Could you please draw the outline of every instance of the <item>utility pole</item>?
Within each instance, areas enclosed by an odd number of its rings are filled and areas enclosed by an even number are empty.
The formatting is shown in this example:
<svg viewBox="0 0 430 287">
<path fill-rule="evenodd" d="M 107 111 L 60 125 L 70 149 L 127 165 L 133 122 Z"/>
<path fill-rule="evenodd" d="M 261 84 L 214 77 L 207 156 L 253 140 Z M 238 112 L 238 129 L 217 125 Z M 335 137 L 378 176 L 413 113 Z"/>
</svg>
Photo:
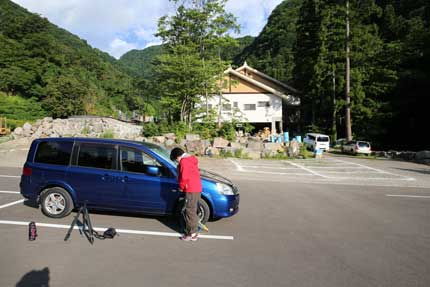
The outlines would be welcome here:
<svg viewBox="0 0 430 287">
<path fill-rule="evenodd" d="M 352 140 L 351 118 L 350 107 L 351 109 L 350 90 L 350 32 L 349 9 L 349 0 L 346 0 L 346 138 L 348 141 Z"/>
</svg>

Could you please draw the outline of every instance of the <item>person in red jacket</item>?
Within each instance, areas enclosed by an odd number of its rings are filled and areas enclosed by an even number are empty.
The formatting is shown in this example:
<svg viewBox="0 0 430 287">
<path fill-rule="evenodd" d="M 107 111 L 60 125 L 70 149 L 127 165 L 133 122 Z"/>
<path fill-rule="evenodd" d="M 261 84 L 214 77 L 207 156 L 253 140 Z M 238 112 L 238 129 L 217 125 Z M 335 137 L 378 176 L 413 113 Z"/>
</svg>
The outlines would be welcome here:
<svg viewBox="0 0 430 287">
<path fill-rule="evenodd" d="M 199 220 L 197 212 L 199 199 L 201 198 L 202 186 L 198 164 L 198 159 L 194 156 L 187 154 L 180 148 L 173 148 L 170 155 L 171 160 L 179 163 L 178 168 L 179 176 L 178 174 L 179 189 L 185 193 L 185 212 L 184 217 L 186 225 L 184 235 L 179 239 L 186 241 L 197 241 L 198 237 L 198 228 Z"/>
</svg>

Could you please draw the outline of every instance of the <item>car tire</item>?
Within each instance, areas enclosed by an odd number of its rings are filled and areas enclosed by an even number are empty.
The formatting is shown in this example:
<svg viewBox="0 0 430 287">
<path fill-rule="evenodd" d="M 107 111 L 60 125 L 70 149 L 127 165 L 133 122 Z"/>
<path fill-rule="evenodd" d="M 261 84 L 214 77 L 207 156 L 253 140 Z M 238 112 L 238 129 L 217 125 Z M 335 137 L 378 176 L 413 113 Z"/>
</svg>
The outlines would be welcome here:
<svg viewBox="0 0 430 287">
<path fill-rule="evenodd" d="M 199 200 L 198 207 L 198 215 L 202 224 L 206 224 L 210 217 L 210 209 L 208 205 L 204 199 L 200 198 Z"/>
<path fill-rule="evenodd" d="M 206 202 L 203 198 L 200 198 L 198 204 L 198 213 L 200 220 L 201 224 L 206 224 L 210 218 L 211 216 L 210 208 Z M 184 205 L 185 201 L 181 200 L 182 201 L 179 201 L 176 207 L 175 214 L 179 219 L 180 220 L 180 224 L 182 228 L 185 227 L 185 223 L 183 219 L 182 213 L 182 209 Z"/>
<path fill-rule="evenodd" d="M 42 192 L 40 196 L 40 200 L 42 211 L 46 216 L 53 218 L 62 218 L 68 216 L 74 208 L 74 204 L 72 199 L 70 195 L 67 191 L 62 188 L 58 187 L 54 187 L 52 188 L 46 189 Z"/>
</svg>

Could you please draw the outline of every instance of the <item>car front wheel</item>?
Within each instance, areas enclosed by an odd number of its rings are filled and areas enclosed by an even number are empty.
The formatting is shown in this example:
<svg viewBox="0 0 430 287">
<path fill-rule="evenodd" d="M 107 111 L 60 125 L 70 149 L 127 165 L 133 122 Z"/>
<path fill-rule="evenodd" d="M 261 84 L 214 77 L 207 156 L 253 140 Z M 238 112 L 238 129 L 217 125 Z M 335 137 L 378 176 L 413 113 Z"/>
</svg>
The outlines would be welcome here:
<svg viewBox="0 0 430 287">
<path fill-rule="evenodd" d="M 55 187 L 44 190 L 41 195 L 40 199 L 42 211 L 46 216 L 53 218 L 61 218 L 65 217 L 70 214 L 73 209 L 73 201 L 69 193 L 65 190 L 59 187 Z"/>
<path fill-rule="evenodd" d="M 204 199 L 200 198 L 198 203 L 198 207 L 197 212 L 199 219 L 202 224 L 206 224 L 209 219 L 211 215 L 210 213 L 210 209 L 208 205 Z M 183 227 L 185 226 L 184 220 L 182 212 L 184 206 L 185 200 L 181 200 L 177 206 L 176 213 L 175 211 L 176 215 L 180 218 L 180 222 Z"/>
</svg>

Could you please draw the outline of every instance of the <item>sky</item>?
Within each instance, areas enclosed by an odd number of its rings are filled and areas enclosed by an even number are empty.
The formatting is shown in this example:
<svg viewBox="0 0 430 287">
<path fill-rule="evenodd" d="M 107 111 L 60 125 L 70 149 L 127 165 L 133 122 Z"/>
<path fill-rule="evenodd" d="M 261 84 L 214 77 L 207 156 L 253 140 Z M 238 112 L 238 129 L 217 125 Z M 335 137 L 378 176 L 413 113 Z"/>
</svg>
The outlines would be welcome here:
<svg viewBox="0 0 430 287">
<path fill-rule="evenodd" d="M 51 22 L 73 33 L 86 40 L 90 45 L 108 53 L 116 58 L 133 49 L 143 49 L 150 46 L 160 44 L 161 40 L 153 36 L 156 32 L 158 19 L 162 16 L 173 13 L 175 9 L 173 4 L 167 0 L 11 0 L 33 13 L 40 14 Z M 242 36 L 246 35 L 257 36 L 265 25 L 272 11 L 282 0 L 228 0 L 225 9 L 236 16 L 241 28 L 240 34 L 235 36 Z"/>
</svg>

